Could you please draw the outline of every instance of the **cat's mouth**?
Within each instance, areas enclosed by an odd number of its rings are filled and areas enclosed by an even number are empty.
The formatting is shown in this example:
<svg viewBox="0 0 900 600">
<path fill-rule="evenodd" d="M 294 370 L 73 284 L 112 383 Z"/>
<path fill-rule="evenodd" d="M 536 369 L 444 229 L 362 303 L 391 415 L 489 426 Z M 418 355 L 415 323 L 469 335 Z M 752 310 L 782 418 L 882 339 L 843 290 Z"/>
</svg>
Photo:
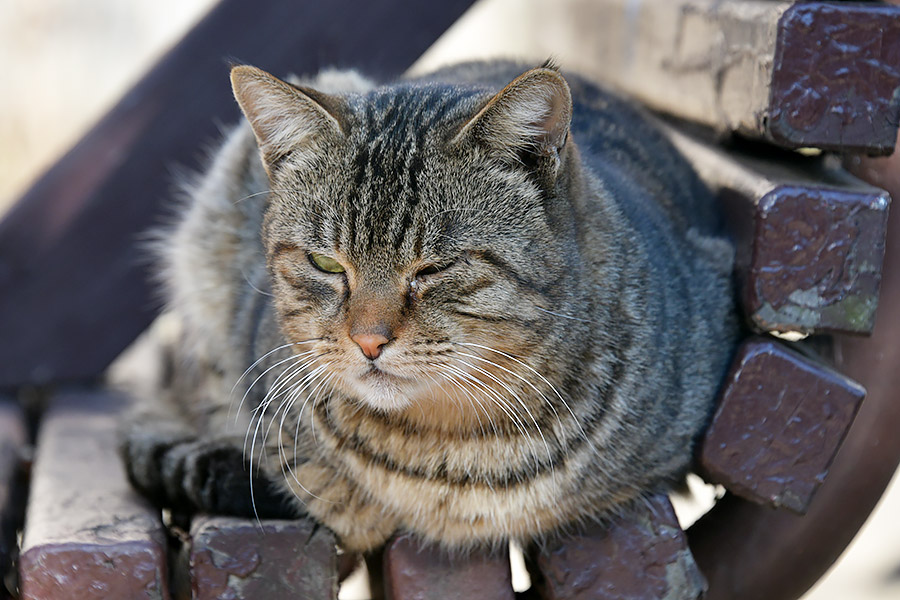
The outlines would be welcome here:
<svg viewBox="0 0 900 600">
<path fill-rule="evenodd" d="M 360 400 L 379 410 L 393 410 L 403 408 L 410 404 L 413 391 L 421 386 L 417 380 L 391 372 L 374 364 L 368 364 L 365 371 L 346 379 L 350 383 Z"/>
<path fill-rule="evenodd" d="M 389 373 L 374 364 L 370 364 L 367 371 L 360 376 L 360 379 L 367 382 L 388 381 L 398 382 L 403 381 L 408 381 L 406 378 Z"/>
</svg>

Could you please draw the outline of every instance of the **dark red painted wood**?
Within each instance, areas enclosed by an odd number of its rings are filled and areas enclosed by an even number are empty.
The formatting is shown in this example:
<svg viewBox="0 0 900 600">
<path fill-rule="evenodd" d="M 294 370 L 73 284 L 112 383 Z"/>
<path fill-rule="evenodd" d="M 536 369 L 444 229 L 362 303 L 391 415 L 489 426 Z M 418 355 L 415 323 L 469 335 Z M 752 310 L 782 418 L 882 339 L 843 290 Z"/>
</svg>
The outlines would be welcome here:
<svg viewBox="0 0 900 600">
<path fill-rule="evenodd" d="M 655 598 L 670 598 L 674 600 L 694 600 L 701 597 L 705 588 L 705 582 L 693 559 L 668 497 L 656 494 L 603 526 L 594 525 L 581 534 L 550 544 L 538 551 L 533 559 L 535 586 L 542 600 L 641 600 Z"/>
<path fill-rule="evenodd" d="M 21 595 L 22 600 L 107 600 L 111 598 L 142 598 L 164 600 L 168 598 L 166 542 L 159 512 L 131 488 L 117 452 L 116 422 L 124 398 L 105 392 L 64 393 L 54 398 L 41 423 L 26 516 L 26 523 L 19 564 Z"/>
<path fill-rule="evenodd" d="M 201 516 L 194 519 L 191 528 L 190 564 L 192 597 L 197 600 L 214 600 L 222 598 L 301 598 L 311 600 L 331 600 L 337 596 L 337 565 L 334 536 L 326 529 L 306 520 L 286 521 L 265 520 L 259 523 L 253 520 L 224 517 Z"/>
<path fill-rule="evenodd" d="M 838 557 L 865 521 L 890 481 L 900 460 L 900 404 L 896 395 L 900 389 L 900 293 L 900 215 L 895 211 L 889 218 L 880 306 L 871 338 L 836 336 L 835 367 L 867 388 L 867 397 L 830 469 L 830 473 L 803 517 L 761 506 L 730 495 L 688 531 L 692 551 L 710 584 L 708 600 L 792 600 L 798 598 L 817 581 Z M 849 161 L 853 173 L 872 184 L 882 186 L 894 195 L 900 195 L 900 153 L 888 158 L 855 158 Z"/>
<path fill-rule="evenodd" d="M 882 275 L 881 271 L 890 196 L 875 189 L 858 189 L 785 183 L 778 185 L 755 203 L 752 248 L 742 284 L 742 299 L 749 319 L 760 331 L 777 331 L 870 333 L 873 327 Z"/>
<path fill-rule="evenodd" d="M 875 3 L 799 2 L 788 8 L 779 21 L 777 42 L 773 62 L 769 106 L 765 121 L 768 137 L 776 143 L 789 147 L 807 147 L 886 154 L 893 150 L 900 120 L 900 96 L 894 92 L 900 85 L 900 10 Z"/>
<path fill-rule="evenodd" d="M 702 443 L 699 462 L 706 478 L 747 499 L 804 513 L 817 490 L 825 479 L 830 465 L 848 430 L 865 395 L 861 386 L 827 367 L 809 359 L 781 344 L 762 338 L 746 341 L 739 350 L 724 387 L 717 410 Z"/>
<path fill-rule="evenodd" d="M 719 198 L 727 214 L 726 224 L 737 246 L 735 270 L 739 295 L 747 322 L 759 332 L 796 332 L 805 334 L 835 332 L 870 334 L 878 303 L 888 215 L 891 199 L 886 191 L 867 184 L 820 157 L 804 157 L 760 147 L 734 149 L 730 152 L 698 136 L 688 135 L 672 127 L 664 127 L 669 136 Z"/>
<path fill-rule="evenodd" d="M 443 600 L 514 600 L 508 552 L 493 554 L 482 551 L 474 551 L 451 556 L 436 547 L 423 545 L 407 533 L 393 539 L 386 546 L 383 557 L 384 582 L 387 600 L 429 600 L 439 598 Z"/>
</svg>

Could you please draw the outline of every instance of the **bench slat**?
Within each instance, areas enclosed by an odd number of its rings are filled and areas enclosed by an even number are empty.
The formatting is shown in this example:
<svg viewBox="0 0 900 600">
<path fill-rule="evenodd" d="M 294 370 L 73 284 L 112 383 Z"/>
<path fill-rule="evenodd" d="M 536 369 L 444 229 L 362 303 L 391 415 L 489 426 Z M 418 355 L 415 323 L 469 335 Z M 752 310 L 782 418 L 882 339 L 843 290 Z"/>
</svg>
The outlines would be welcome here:
<svg viewBox="0 0 900 600">
<path fill-rule="evenodd" d="M 566 34 L 558 36 L 536 35 L 535 53 L 552 53 L 568 68 L 581 71 L 622 90 L 657 110 L 728 132 L 736 132 L 791 148 L 808 147 L 888 155 L 894 147 L 900 114 L 900 100 L 892 93 L 900 84 L 900 7 L 869 3 L 708 0 L 606 0 L 598 2 L 571 0 L 534 9 L 542 11 L 536 27 Z M 557 39 L 569 40 L 569 47 L 549 47 Z"/>
<path fill-rule="evenodd" d="M 803 514 L 827 475 L 829 467 L 851 425 L 865 394 L 862 387 L 848 378 L 791 350 L 782 344 L 761 338 L 746 341 L 738 351 L 732 370 L 726 379 L 719 405 L 703 440 L 700 453 L 700 464 L 707 478 L 723 485 L 730 491 L 750 500 L 788 508 Z"/>
<path fill-rule="evenodd" d="M 213 600 L 221 598 L 300 598 L 311 600 L 333 600 L 337 592 L 337 564 L 334 536 L 329 531 L 306 520 L 286 521 L 268 520 L 258 523 L 252 520 L 223 517 L 200 516 L 194 519 L 191 528 L 190 564 L 192 596 L 195 600 Z"/>
<path fill-rule="evenodd" d="M 881 281 L 890 198 L 888 192 L 864 183 L 836 167 L 826 167 L 821 160 L 784 157 L 778 162 L 735 152 L 727 153 L 667 126 L 671 139 L 692 163 L 700 175 L 719 196 L 729 214 L 728 223 L 738 244 L 736 265 L 741 299 L 745 313 L 753 327 L 759 331 L 799 332 L 804 334 L 824 332 L 870 333 L 873 328 Z"/>
<path fill-rule="evenodd" d="M 450 556 L 435 547 L 422 545 L 408 534 L 402 534 L 390 541 L 384 551 L 384 581 L 387 600 L 429 600 L 439 598 L 443 600 L 513 600 L 514 596 L 512 585 L 508 551 L 498 556 L 475 550 L 458 556 Z"/>
<path fill-rule="evenodd" d="M 543 600 L 636 600 L 646 598 L 669 598 L 680 600 L 694 600 L 701 597 L 706 589 L 706 583 L 695 563 L 668 497 L 663 494 L 648 498 L 631 512 L 615 518 L 605 527 L 595 526 L 581 535 L 566 538 L 560 542 L 549 545 L 537 554 L 533 562 L 537 572 L 532 578 Z"/>
<path fill-rule="evenodd" d="M 889 218 L 883 285 L 878 321 L 871 338 L 855 336 L 835 336 L 835 367 L 863 385 L 868 393 L 841 448 L 830 467 L 830 475 L 818 491 L 805 516 L 753 503 L 729 494 L 688 530 L 692 551 L 711 586 L 707 600 L 795 600 L 812 586 L 837 559 L 856 534 L 880 498 L 895 472 L 900 458 L 900 405 L 897 401 L 897 391 L 900 387 L 900 345 L 896 344 L 900 336 L 900 212 L 894 211 Z M 856 175 L 875 185 L 883 186 L 895 197 L 900 196 L 900 152 L 888 158 L 855 159 L 848 161 Z"/>
<path fill-rule="evenodd" d="M 158 513 L 130 487 L 116 449 L 116 417 L 124 399 L 107 392 L 62 393 L 53 399 L 42 421 L 32 476 L 32 485 L 27 507 L 25 533 L 19 565 L 22 600 L 105 600 L 111 598 L 168 598 L 165 537 Z"/>
</svg>

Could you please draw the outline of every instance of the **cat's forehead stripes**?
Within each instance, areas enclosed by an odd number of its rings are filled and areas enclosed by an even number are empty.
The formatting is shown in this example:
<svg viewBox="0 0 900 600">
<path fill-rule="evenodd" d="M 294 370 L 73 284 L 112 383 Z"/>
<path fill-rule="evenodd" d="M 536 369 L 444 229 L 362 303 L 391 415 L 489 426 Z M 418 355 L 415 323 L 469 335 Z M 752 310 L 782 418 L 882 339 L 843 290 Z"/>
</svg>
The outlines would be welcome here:
<svg viewBox="0 0 900 600">
<path fill-rule="evenodd" d="M 347 158 L 347 166 L 352 175 L 337 217 L 342 221 L 333 230 L 333 245 L 347 249 L 348 254 L 370 258 L 373 251 L 380 251 L 395 259 L 413 260 L 421 253 L 427 220 L 421 215 L 422 181 L 429 160 L 433 160 L 435 148 L 447 135 L 448 129 L 469 116 L 483 94 L 447 86 L 399 87 L 377 90 L 364 97 L 355 98 L 351 104 L 356 120 L 350 142 L 352 149 Z"/>
</svg>

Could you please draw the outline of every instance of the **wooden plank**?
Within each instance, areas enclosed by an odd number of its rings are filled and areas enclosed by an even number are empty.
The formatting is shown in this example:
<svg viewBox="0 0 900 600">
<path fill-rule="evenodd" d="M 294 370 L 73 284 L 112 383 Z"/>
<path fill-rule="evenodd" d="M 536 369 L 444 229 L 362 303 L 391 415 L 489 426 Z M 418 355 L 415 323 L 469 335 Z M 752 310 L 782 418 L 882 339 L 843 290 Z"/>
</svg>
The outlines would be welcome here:
<svg viewBox="0 0 900 600">
<path fill-rule="evenodd" d="M 694 600 L 703 596 L 707 585 L 695 563 L 668 497 L 656 494 L 634 509 L 615 518 L 605 527 L 595 526 L 582 534 L 549 544 L 538 553 L 533 562 L 536 570 L 532 578 L 542 600 L 636 600 L 648 598 L 665 598 L 673 600 Z"/>
<path fill-rule="evenodd" d="M 224 0 L 176 46 L 67 154 L 41 178 L 0 223 L 0 327 L 5 341 L 0 350 L 0 388 L 67 379 L 93 379 L 152 320 L 156 310 L 146 272 L 147 262 L 136 242 L 144 230 L 160 222 L 166 198 L 172 194 L 172 167 L 198 168 L 198 156 L 218 135 L 219 124 L 236 122 L 239 113 L 229 88 L 228 63 L 233 60 L 252 63 L 276 73 L 312 73 L 324 66 L 351 66 L 378 77 L 399 75 L 471 4 L 471 0 L 453 0 L 425 5 L 409 0 L 362 3 L 349 0 L 299 2 Z"/>
<path fill-rule="evenodd" d="M 283 521 L 267 520 L 258 523 L 252 520 L 224 517 L 199 516 L 194 519 L 191 526 L 190 566 L 192 597 L 196 600 L 213 600 L 221 598 L 302 598 L 310 600 L 332 600 L 337 594 L 337 563 L 334 535 L 324 528 L 306 520 Z"/>
<path fill-rule="evenodd" d="M 383 558 L 384 584 L 388 600 L 429 600 L 437 598 L 444 600 L 514 600 L 514 594 L 512 586 L 508 551 L 497 554 L 476 550 L 452 556 L 433 546 L 424 545 L 408 534 L 396 537 L 387 544 Z"/>
<path fill-rule="evenodd" d="M 0 397 L 0 598 L 4 598 L 3 575 L 12 568 L 11 562 L 16 542 L 16 531 L 20 524 L 22 504 L 25 497 L 24 483 L 21 471 L 22 456 L 27 439 L 27 435 L 23 413 L 19 406 L 10 399 Z"/>
<path fill-rule="evenodd" d="M 725 203 L 730 227 L 739 247 L 736 263 L 740 296 L 745 315 L 757 331 L 799 332 L 804 334 L 824 332 L 870 333 L 873 327 L 880 289 L 890 195 L 853 177 L 836 166 L 825 167 L 820 159 L 784 156 L 769 159 L 735 152 L 727 153 L 666 126 L 671 139 L 692 163 L 700 175 Z"/>
<path fill-rule="evenodd" d="M 877 3 L 801 2 L 754 0 L 572 0 L 560 1 L 530 2 L 535 24 L 528 56 L 554 55 L 568 69 L 580 71 L 638 98 L 652 108 L 726 132 L 735 132 L 791 148 L 808 147 L 883 154 L 892 152 L 900 118 L 900 97 L 893 93 L 900 84 L 900 7 Z"/>
<path fill-rule="evenodd" d="M 738 351 L 730 373 L 726 378 L 719 404 L 702 442 L 699 462 L 706 478 L 747 499 L 805 513 L 815 493 L 824 481 L 831 463 L 852 423 L 866 391 L 858 384 L 823 365 L 806 358 L 782 344 L 762 338 L 755 338 L 744 343 Z"/>
<path fill-rule="evenodd" d="M 728 495 L 689 530 L 690 547 L 710 585 L 708 600 L 795 600 L 812 586 L 835 561 L 862 525 L 894 475 L 900 458 L 900 403 L 896 400 L 900 385 L 900 294 L 900 212 L 894 211 L 889 218 L 882 290 L 877 324 L 870 338 L 835 335 L 835 367 L 867 388 L 867 395 L 845 440 L 830 468 L 830 473 L 802 518 L 788 511 L 777 511 Z M 848 162 L 855 174 L 872 184 L 882 186 L 893 195 L 900 195 L 900 152 L 888 158 L 852 158 Z"/>
<path fill-rule="evenodd" d="M 130 487 L 117 452 L 116 420 L 124 399 L 106 392 L 63 393 L 54 398 L 41 424 L 27 509 L 25 533 L 18 567 L 22 600 L 103 600 L 111 598 L 168 598 L 165 534 L 158 513 Z"/>
</svg>

